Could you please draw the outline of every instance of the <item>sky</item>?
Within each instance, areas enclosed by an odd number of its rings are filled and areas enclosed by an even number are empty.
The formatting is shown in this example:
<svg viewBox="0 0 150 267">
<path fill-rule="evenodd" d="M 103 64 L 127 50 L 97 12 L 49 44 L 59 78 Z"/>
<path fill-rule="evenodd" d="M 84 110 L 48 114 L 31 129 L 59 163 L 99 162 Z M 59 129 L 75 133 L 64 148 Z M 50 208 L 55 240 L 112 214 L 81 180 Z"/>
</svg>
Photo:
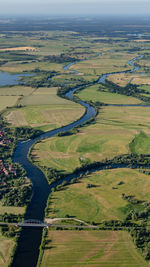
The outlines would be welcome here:
<svg viewBox="0 0 150 267">
<path fill-rule="evenodd" d="M 134 15 L 139 14 L 144 15 L 142 14 L 149 15 L 150 13 L 150 0 L 0 0 L 0 14 L 6 15 L 9 14 L 15 15 L 18 14 L 23 15 L 21 14 L 36 15 L 73 15 L 71 14 L 80 15 L 106 15 L 104 14 L 113 15 Z"/>
</svg>

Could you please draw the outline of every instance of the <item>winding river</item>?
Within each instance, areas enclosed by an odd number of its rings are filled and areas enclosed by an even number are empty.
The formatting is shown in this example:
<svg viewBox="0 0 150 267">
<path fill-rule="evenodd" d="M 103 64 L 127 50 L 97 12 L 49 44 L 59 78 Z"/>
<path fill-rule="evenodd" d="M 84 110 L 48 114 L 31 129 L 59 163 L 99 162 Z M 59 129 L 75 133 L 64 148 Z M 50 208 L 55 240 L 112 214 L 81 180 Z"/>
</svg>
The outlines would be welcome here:
<svg viewBox="0 0 150 267">
<path fill-rule="evenodd" d="M 82 117 L 76 121 L 68 125 L 42 134 L 38 137 L 31 140 L 18 142 L 16 149 L 13 156 L 13 161 L 21 164 L 25 168 L 27 175 L 30 179 L 33 185 L 33 192 L 31 200 L 29 204 L 26 212 L 25 219 L 33 219 L 44 220 L 44 212 L 49 194 L 51 193 L 52 188 L 56 188 L 57 185 L 62 183 L 63 180 L 70 181 L 73 177 L 73 175 L 69 175 L 65 177 L 65 179 L 57 181 L 51 185 L 48 185 L 46 178 L 42 171 L 34 165 L 30 163 L 27 157 L 29 150 L 37 141 L 55 136 L 56 134 L 71 130 L 75 127 L 81 125 L 91 119 L 91 118 L 96 116 L 96 112 L 95 108 L 91 106 L 87 103 L 83 101 L 79 100 L 78 103 L 85 107 L 86 111 Z M 18 248 L 16 253 L 14 257 L 14 260 L 11 266 L 16 267 L 32 267 L 36 266 L 39 254 L 39 248 L 41 243 L 42 233 L 42 229 L 31 229 L 22 229 L 19 239 L 18 244 Z M 118 73 L 125 73 L 137 71 L 139 67 L 134 65 L 134 62 L 143 56 L 138 56 L 127 63 L 134 69 L 121 72 L 116 72 Z M 73 95 L 81 87 L 77 87 L 66 93 L 66 97 L 71 100 L 74 100 Z M 106 77 L 117 73 L 113 71 L 113 73 L 104 74 L 98 79 L 97 83 L 105 84 Z M 64 67 L 64 69 L 69 71 L 69 67 L 75 63 L 71 63 Z M 110 168 L 116 168 L 119 166 L 115 165 Z M 95 171 L 94 169 L 90 172 Z"/>
</svg>

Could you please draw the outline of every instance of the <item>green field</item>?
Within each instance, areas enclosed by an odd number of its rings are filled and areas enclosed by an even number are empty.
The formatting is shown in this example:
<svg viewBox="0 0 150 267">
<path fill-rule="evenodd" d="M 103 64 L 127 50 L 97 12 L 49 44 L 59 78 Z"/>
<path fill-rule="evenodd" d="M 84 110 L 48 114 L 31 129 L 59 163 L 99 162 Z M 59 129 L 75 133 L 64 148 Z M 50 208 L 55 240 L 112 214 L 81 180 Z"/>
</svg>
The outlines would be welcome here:
<svg viewBox="0 0 150 267">
<path fill-rule="evenodd" d="M 150 135 L 148 135 L 141 131 L 140 134 L 136 135 L 132 142 L 130 144 L 130 149 L 132 153 L 143 154 L 149 154 L 150 152 Z"/>
<path fill-rule="evenodd" d="M 126 64 L 128 60 L 129 60 L 135 57 L 136 55 L 137 54 L 133 54 L 131 55 L 125 52 L 115 52 L 115 54 L 112 52 L 103 51 L 102 55 L 95 59 L 90 59 L 76 64 L 71 66 L 70 70 L 77 70 L 80 74 L 87 75 L 95 75 L 100 76 L 100 75 L 105 73 L 121 71 L 129 69 L 132 69 L 132 67 Z"/>
<path fill-rule="evenodd" d="M 11 87 L 0 87 L 0 96 L 25 96 L 31 94 L 32 94 L 32 93 L 35 89 L 30 87 L 22 86 L 15 86 Z"/>
<path fill-rule="evenodd" d="M 38 128 L 45 131 L 49 130 L 66 125 L 81 117 L 84 112 L 84 108 L 80 105 L 65 99 L 61 98 L 57 96 L 57 87 L 52 87 L 50 88 L 40 88 L 35 90 L 30 94 L 22 98 L 19 103 L 23 107 L 11 109 L 5 113 L 5 117 L 9 123 L 13 126 L 29 126 Z"/>
<path fill-rule="evenodd" d="M 97 85 L 99 84 L 88 87 L 85 89 L 79 92 L 78 95 L 80 98 L 86 101 L 90 101 L 91 100 L 95 102 L 97 101 L 102 102 L 108 104 L 138 104 L 143 102 L 136 98 L 123 95 L 115 93 L 104 92 L 98 91 L 99 87 L 101 87 L 101 85 Z"/>
<path fill-rule="evenodd" d="M 13 240 L 8 238 L 4 237 L 0 234 L 0 265 L 1 267 L 5 267 L 8 266 L 10 259 L 11 252 L 15 244 Z"/>
<path fill-rule="evenodd" d="M 49 167 L 50 166 L 59 169 L 59 170 L 72 171 L 83 163 L 88 162 L 99 161 L 108 158 L 112 158 L 117 155 L 123 154 L 130 153 L 131 143 L 135 136 L 139 134 L 141 130 L 148 135 L 150 134 L 149 124 L 150 126 L 150 107 L 120 107 L 106 106 L 101 108 L 95 123 L 85 127 L 80 128 L 79 133 L 75 135 L 59 137 L 54 137 L 50 139 L 44 140 L 34 146 L 33 154 L 40 165 Z M 145 138 L 145 147 L 140 148 L 139 153 L 143 148 L 146 153 L 149 153 L 149 138 Z"/>
<path fill-rule="evenodd" d="M 90 223 L 94 221 L 94 222 L 99 223 L 105 220 L 117 219 L 121 220 L 125 218 L 128 212 L 134 207 L 126 201 L 122 199 L 121 195 L 124 193 L 126 195 L 134 195 L 138 199 L 143 200 L 150 201 L 150 194 L 149 190 L 150 184 L 150 180 L 148 175 L 140 173 L 138 170 L 124 169 L 117 169 L 115 170 L 105 170 L 97 172 L 79 180 L 79 182 L 68 186 L 64 187 L 65 190 L 57 191 L 53 194 L 51 199 L 49 209 L 50 207 L 49 217 L 59 218 L 63 218 L 67 215 L 72 216 Z M 95 185 L 91 188 L 87 188 L 88 183 L 89 184 Z M 119 185 L 120 181 L 123 184 Z"/>
<path fill-rule="evenodd" d="M 35 127 L 44 131 L 46 131 L 66 125 L 79 118 L 82 116 L 84 112 L 84 108 L 77 104 L 70 104 L 64 105 L 66 104 L 61 104 L 59 105 L 51 105 L 29 106 L 17 109 L 12 109 L 14 110 L 7 112 L 9 113 L 5 116 L 8 122 L 13 126 L 30 126 L 35 128 Z"/>
<path fill-rule="evenodd" d="M 49 231 L 48 236 L 46 240 L 46 245 L 44 250 L 44 254 L 41 266 L 44 267 L 56 266 L 57 267 L 61 266 L 64 267 L 78 266 L 82 266 L 121 267 L 144 267 L 148 266 L 141 256 L 135 248 L 132 242 L 131 238 L 127 232 L 113 231 Z"/>
</svg>

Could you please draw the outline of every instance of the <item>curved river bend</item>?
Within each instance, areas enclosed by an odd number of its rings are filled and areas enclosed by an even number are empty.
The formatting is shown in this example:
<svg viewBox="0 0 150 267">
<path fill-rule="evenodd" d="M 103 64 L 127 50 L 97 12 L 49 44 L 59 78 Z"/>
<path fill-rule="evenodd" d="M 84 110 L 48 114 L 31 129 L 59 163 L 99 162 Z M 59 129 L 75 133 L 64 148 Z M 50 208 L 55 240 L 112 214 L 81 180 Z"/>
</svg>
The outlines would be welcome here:
<svg viewBox="0 0 150 267">
<path fill-rule="evenodd" d="M 27 175 L 31 181 L 33 185 L 33 192 L 31 200 L 29 204 L 26 212 L 25 219 L 33 219 L 44 220 L 44 211 L 46 206 L 47 200 L 52 188 L 55 188 L 57 185 L 62 183 L 62 180 L 59 181 L 49 186 L 43 172 L 34 165 L 30 163 L 27 157 L 29 150 L 37 141 L 55 136 L 56 134 L 71 130 L 75 127 L 81 125 L 91 119 L 91 118 L 96 116 L 96 112 L 95 108 L 81 100 L 77 102 L 85 107 L 86 111 L 84 115 L 78 120 L 68 125 L 42 134 L 38 137 L 34 139 L 26 141 L 18 142 L 16 149 L 13 156 L 13 161 L 21 164 L 25 168 Z M 11 266 L 16 267 L 32 267 L 36 266 L 39 254 L 39 248 L 41 243 L 42 233 L 42 229 L 31 229 L 22 229 L 21 233 L 19 238 L 17 251 L 14 257 L 14 260 Z M 137 71 L 140 68 L 134 65 L 134 63 L 136 60 L 141 58 L 143 56 L 139 56 L 135 58 L 128 62 L 129 65 L 135 67 L 131 70 L 125 71 L 117 73 L 125 73 Z M 73 94 L 81 87 L 77 87 L 69 91 L 66 95 L 67 99 L 73 100 Z M 109 76 L 115 74 L 116 72 L 101 75 L 101 78 L 96 82 L 105 84 L 105 79 Z M 69 71 L 69 67 L 75 63 L 71 63 L 64 67 L 64 69 Z M 74 177 L 70 175 L 71 176 L 66 177 L 67 181 L 72 179 Z M 114 166 L 115 169 L 118 166 Z"/>
</svg>

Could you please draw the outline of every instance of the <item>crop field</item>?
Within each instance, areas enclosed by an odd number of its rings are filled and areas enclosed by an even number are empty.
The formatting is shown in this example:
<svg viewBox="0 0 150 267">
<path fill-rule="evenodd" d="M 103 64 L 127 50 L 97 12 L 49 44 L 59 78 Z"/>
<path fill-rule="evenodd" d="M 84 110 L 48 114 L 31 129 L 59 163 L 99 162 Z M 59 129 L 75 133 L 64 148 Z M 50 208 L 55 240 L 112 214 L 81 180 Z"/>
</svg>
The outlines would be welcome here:
<svg viewBox="0 0 150 267">
<path fill-rule="evenodd" d="M 79 118 L 83 115 L 84 111 L 84 108 L 77 104 L 70 104 L 64 105 L 66 104 L 60 104 L 62 105 L 58 105 L 30 106 L 24 107 L 10 111 L 9 112 L 6 116 L 7 121 L 13 126 L 29 126 L 40 129 L 44 131 L 46 131 L 66 125 Z"/>
<path fill-rule="evenodd" d="M 0 234 L 0 265 L 1 267 L 5 267 L 8 266 L 9 260 L 10 262 L 10 257 L 12 249 L 15 243 L 14 242 L 12 239 L 4 237 Z"/>
<path fill-rule="evenodd" d="M 3 96 L 25 96 L 31 94 L 32 94 L 32 93 L 35 89 L 30 87 L 20 86 L 14 86 L 12 87 L 0 87 L 0 97 Z"/>
<path fill-rule="evenodd" d="M 97 101 L 102 102 L 108 104 L 138 104 L 142 102 L 138 99 L 133 97 L 128 96 L 115 93 L 104 92 L 98 91 L 99 87 L 101 87 L 101 85 L 97 85 L 99 84 L 88 87 L 85 89 L 81 91 L 79 91 L 77 95 L 82 99 L 86 101 L 87 101 L 91 100 L 95 102 Z"/>
<path fill-rule="evenodd" d="M 9 110 L 5 113 L 5 117 L 9 123 L 13 126 L 28 126 L 40 128 L 42 130 L 46 131 L 58 127 L 66 125 L 79 118 L 82 116 L 85 110 L 81 105 L 75 103 L 57 96 L 57 87 L 51 88 L 40 88 L 35 90 L 28 95 L 22 98 L 19 102 L 23 107 L 18 108 Z M 26 90 L 29 94 L 30 87 Z"/>
<path fill-rule="evenodd" d="M 136 250 L 128 233 L 127 232 L 113 231 L 49 231 L 48 236 L 46 240 L 47 244 L 44 251 L 44 254 L 41 266 L 44 267 L 57 266 L 55 267 L 63 266 L 61 267 L 82 266 L 87 266 L 116 267 L 144 267 L 149 266 L 142 258 Z"/>
<path fill-rule="evenodd" d="M 13 48 L 6 48 L 0 49 L 0 51 L 6 51 L 4 52 L 9 51 L 35 51 L 35 48 L 33 47 L 13 47 L 15 48 L 11 47 Z"/>
<path fill-rule="evenodd" d="M 135 196 L 136 199 L 150 201 L 150 191 L 149 193 L 150 180 L 148 175 L 141 173 L 137 170 L 135 170 L 124 168 L 125 169 L 103 170 L 87 176 L 81 179 L 76 183 L 65 187 L 61 191 L 57 191 L 52 195 L 49 208 L 50 208 L 49 217 L 59 218 L 63 218 L 67 215 L 74 216 L 79 219 L 92 223 L 92 222 L 99 223 L 105 220 L 119 219 L 121 220 L 125 218 L 127 214 L 133 207 L 133 205 L 122 199 L 122 194 Z M 91 188 L 87 188 L 88 183 L 94 186 Z M 139 208 L 137 204 L 137 211 Z"/>
<path fill-rule="evenodd" d="M 8 107 L 12 107 L 12 106 L 16 105 L 19 98 L 19 96 L 0 96 L 0 111 L 1 111 Z"/>
<path fill-rule="evenodd" d="M 32 93 L 34 94 L 25 97 L 20 100 L 20 104 L 24 106 L 28 106 L 43 105 L 54 105 L 63 104 L 67 105 L 68 104 L 72 104 L 72 102 L 68 100 L 61 98 L 58 96 L 57 95 L 57 89 L 59 88 L 53 87 L 49 88 L 43 88 L 37 89 L 37 90 Z"/>
<path fill-rule="evenodd" d="M 110 106 L 106 106 L 101 108 L 99 113 L 96 118 L 96 122 L 88 126 L 80 128 L 79 133 L 75 135 L 59 137 L 54 137 L 50 139 L 44 140 L 34 146 L 33 155 L 40 165 L 45 166 L 50 166 L 62 170 L 69 172 L 72 171 L 83 163 L 97 161 L 108 158 L 113 158 L 114 156 L 123 154 L 130 153 L 130 148 L 133 149 L 131 144 L 135 137 L 139 135 L 142 130 L 147 137 L 143 137 L 144 146 L 141 147 L 141 139 L 136 139 L 136 147 L 140 147 L 139 152 L 144 151 L 144 153 L 150 153 L 149 145 L 150 125 L 150 116 L 147 115 L 150 114 L 150 107 L 124 107 Z"/>
</svg>

